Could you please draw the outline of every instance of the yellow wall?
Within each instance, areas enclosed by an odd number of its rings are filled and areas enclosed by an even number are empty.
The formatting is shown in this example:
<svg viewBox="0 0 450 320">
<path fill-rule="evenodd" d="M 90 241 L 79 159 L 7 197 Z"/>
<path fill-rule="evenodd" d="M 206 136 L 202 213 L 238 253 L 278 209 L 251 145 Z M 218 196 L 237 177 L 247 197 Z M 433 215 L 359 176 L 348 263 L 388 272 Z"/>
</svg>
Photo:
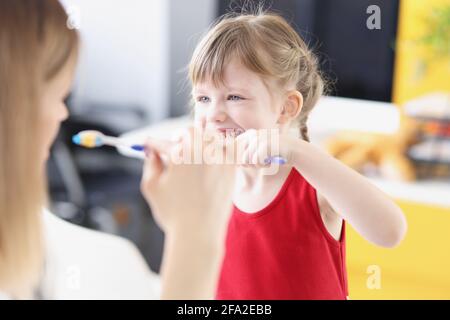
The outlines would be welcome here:
<svg viewBox="0 0 450 320">
<path fill-rule="evenodd" d="M 405 239 L 397 248 L 391 249 L 379 248 L 367 242 L 349 226 L 347 244 L 347 261 L 349 280 L 349 291 L 350 299 L 450 299 L 450 209 L 440 208 L 405 202 L 398 201 L 408 220 L 408 232 Z M 375 274 L 367 271 L 370 265 L 379 266 L 381 273 L 380 282 L 381 288 L 370 288 L 370 277 Z M 369 278 L 369 287 L 366 285 Z"/>
<path fill-rule="evenodd" d="M 393 99 L 394 103 L 401 104 L 408 100 L 430 92 L 441 91 L 450 92 L 450 62 L 448 58 L 442 57 L 438 58 L 432 57 L 429 51 L 424 47 L 416 44 L 416 40 L 427 30 L 426 18 L 433 7 L 437 8 L 450 5 L 450 0 L 401 0 L 400 5 L 399 22 L 397 39 L 394 78 Z M 421 61 L 427 61 L 427 68 L 422 78 L 416 75 L 420 69 Z"/>
<path fill-rule="evenodd" d="M 347 251 L 347 262 L 349 277 L 349 294 L 351 299 L 450 299 L 450 208 L 446 209 L 405 202 L 398 202 L 404 211 L 408 221 L 409 228 L 406 238 L 399 247 L 392 249 L 379 248 L 369 243 L 361 237 L 349 226 L 348 230 Z M 415 41 L 425 32 L 426 28 L 425 20 L 432 8 L 450 5 L 450 0 L 401 0 L 400 5 L 400 11 L 396 50 L 393 96 L 393 103 L 402 104 L 408 100 L 429 93 L 439 91 L 450 92 L 450 59 L 443 57 L 430 59 L 430 53 L 425 47 L 417 45 Z M 369 288 L 367 282 L 376 275 L 367 272 L 370 265 L 378 266 L 381 273 L 381 288 Z M 426 61 L 427 65 L 426 71 L 421 78 L 417 76 L 418 68 L 421 62 Z"/>
</svg>

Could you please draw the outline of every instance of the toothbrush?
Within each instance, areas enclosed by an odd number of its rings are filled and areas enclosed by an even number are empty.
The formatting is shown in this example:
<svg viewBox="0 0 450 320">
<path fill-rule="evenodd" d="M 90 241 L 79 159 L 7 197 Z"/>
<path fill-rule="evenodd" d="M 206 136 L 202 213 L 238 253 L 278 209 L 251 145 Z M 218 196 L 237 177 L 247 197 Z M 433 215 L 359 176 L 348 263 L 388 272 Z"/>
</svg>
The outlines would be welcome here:
<svg viewBox="0 0 450 320">
<path fill-rule="evenodd" d="M 113 146 L 117 147 L 122 146 L 126 146 L 136 151 L 144 151 L 144 146 L 137 144 L 129 144 L 125 142 L 119 138 L 108 136 L 105 135 L 99 131 L 91 130 L 85 130 L 87 131 L 82 131 L 72 137 L 72 141 L 74 144 L 88 148 L 96 148 L 105 145 Z"/>
<path fill-rule="evenodd" d="M 99 131 L 91 130 L 86 130 L 80 132 L 72 137 L 72 141 L 74 144 L 88 148 L 95 148 L 100 147 L 104 145 L 115 146 L 115 147 L 124 146 L 129 147 L 133 150 L 143 152 L 145 148 L 143 145 L 135 144 L 130 144 L 125 142 L 119 138 L 104 135 L 104 134 Z M 283 165 L 287 163 L 286 159 L 280 156 L 272 156 L 264 159 L 265 165 L 274 164 Z M 235 133 L 236 136 L 244 132 L 243 130 L 237 130 Z"/>
</svg>

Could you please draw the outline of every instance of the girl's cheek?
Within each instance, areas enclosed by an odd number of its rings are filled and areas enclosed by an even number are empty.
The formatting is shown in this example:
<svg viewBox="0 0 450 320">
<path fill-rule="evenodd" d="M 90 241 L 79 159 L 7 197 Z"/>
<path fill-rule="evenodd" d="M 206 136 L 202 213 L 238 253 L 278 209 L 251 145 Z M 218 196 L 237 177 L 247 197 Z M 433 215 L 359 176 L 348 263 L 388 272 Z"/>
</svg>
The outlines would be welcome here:
<svg viewBox="0 0 450 320">
<path fill-rule="evenodd" d="M 198 128 L 202 129 L 202 130 L 206 128 L 206 118 L 201 118 L 197 120 L 196 119 L 195 126 Z"/>
<path fill-rule="evenodd" d="M 200 111 L 197 109 L 195 109 L 194 114 L 194 119 L 196 122 L 200 120 L 200 119 L 204 117 L 204 116 L 201 111 Z"/>
<path fill-rule="evenodd" d="M 205 115 L 200 112 L 196 110 L 194 114 L 194 119 L 195 125 L 197 128 L 201 128 L 204 129 L 206 124 L 206 115 Z"/>
<path fill-rule="evenodd" d="M 236 112 L 230 114 L 230 118 L 232 118 L 237 125 L 243 129 L 247 130 L 248 129 L 255 128 L 255 125 L 257 125 L 259 121 L 257 121 L 257 117 L 258 116 L 251 112 L 241 111 L 243 110 Z"/>
</svg>

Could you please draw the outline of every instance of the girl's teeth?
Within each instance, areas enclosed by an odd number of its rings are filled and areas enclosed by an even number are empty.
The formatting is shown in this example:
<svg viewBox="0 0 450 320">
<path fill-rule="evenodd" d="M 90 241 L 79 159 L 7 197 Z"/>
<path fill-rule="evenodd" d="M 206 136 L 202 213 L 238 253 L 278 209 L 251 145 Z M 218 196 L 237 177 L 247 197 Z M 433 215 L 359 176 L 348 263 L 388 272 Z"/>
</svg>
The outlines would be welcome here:
<svg viewBox="0 0 450 320">
<path fill-rule="evenodd" d="M 229 136 L 234 137 L 236 137 L 244 132 L 242 129 L 235 129 L 231 130 L 227 130 L 226 134 Z"/>
</svg>

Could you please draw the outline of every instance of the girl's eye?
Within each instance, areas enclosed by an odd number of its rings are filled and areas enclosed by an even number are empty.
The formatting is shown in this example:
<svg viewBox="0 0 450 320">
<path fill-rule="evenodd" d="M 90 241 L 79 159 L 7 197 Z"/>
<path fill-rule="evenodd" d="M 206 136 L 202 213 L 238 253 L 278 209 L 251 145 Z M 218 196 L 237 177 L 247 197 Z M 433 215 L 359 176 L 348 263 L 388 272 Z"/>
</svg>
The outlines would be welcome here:
<svg viewBox="0 0 450 320">
<path fill-rule="evenodd" d="M 201 96 L 197 98 L 197 101 L 203 103 L 209 102 L 209 98 L 205 96 Z"/>
<path fill-rule="evenodd" d="M 234 101 L 238 101 L 243 100 L 245 99 L 241 97 L 236 95 L 230 95 L 228 98 L 228 100 Z"/>
</svg>

